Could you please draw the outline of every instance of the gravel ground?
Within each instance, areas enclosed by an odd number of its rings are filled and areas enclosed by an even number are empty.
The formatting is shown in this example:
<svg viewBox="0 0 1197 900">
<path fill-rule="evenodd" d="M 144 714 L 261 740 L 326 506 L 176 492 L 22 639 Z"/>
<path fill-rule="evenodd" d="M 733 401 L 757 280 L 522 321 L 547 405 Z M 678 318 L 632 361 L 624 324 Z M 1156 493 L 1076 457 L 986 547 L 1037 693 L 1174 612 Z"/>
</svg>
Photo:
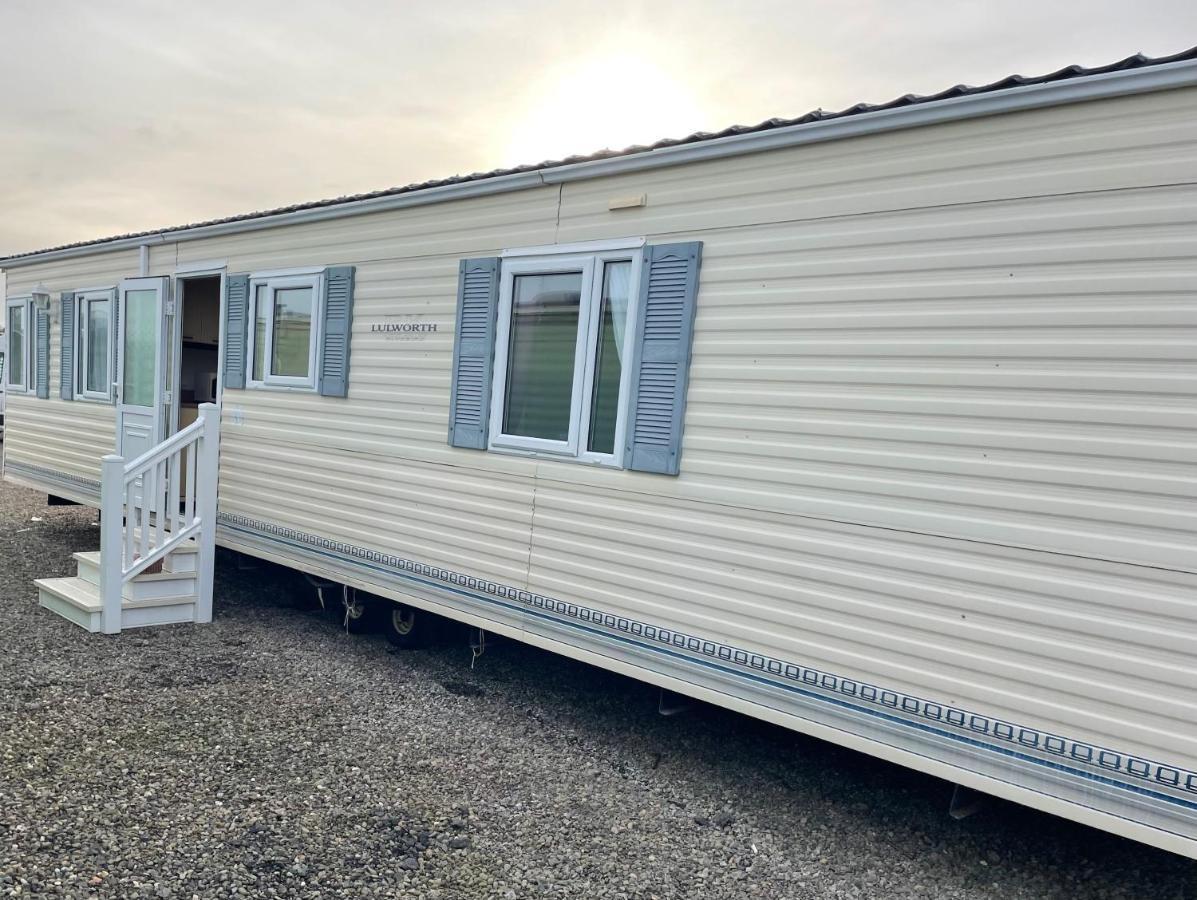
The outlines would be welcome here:
<svg viewBox="0 0 1197 900">
<path fill-rule="evenodd" d="M 0 896 L 371 898 L 925 898 L 1197 898 L 1197 869 L 1187 860 L 999 801 L 962 823 L 946 817 L 950 785 L 711 706 L 663 719 L 652 688 L 512 642 L 492 642 L 473 670 L 463 635 L 425 651 L 393 651 L 381 637 L 350 637 L 308 603 L 311 595 L 291 573 L 268 566 L 242 572 L 231 557 L 219 561 L 215 624 L 130 631 L 112 639 L 90 634 L 38 608 L 32 578 L 73 573 L 69 552 L 99 546 L 92 510 L 45 506 L 43 495 L 0 484 Z"/>
</svg>

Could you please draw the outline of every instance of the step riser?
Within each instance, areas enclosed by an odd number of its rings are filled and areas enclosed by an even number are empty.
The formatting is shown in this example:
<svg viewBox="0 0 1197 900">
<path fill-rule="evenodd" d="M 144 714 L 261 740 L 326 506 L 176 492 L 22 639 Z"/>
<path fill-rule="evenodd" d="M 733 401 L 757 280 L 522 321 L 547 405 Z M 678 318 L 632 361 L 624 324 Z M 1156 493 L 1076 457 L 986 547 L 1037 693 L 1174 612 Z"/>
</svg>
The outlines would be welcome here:
<svg viewBox="0 0 1197 900">
<path fill-rule="evenodd" d="M 97 613 L 91 613 L 76 606 L 69 601 L 43 588 L 39 588 L 39 606 L 60 616 L 92 633 L 98 633 L 101 629 L 101 616 Z"/>
<path fill-rule="evenodd" d="M 140 580 L 136 578 L 123 586 L 122 596 L 129 600 L 146 600 L 174 598 L 192 596 L 196 591 L 196 582 L 193 574 L 184 574 L 178 578 L 155 578 L 148 580 Z M 80 578 L 99 588 L 101 576 L 99 566 L 85 558 L 77 558 L 77 573 Z"/>
<path fill-rule="evenodd" d="M 198 555 L 194 538 L 184 542 L 163 560 L 162 570 L 167 572 L 186 573 L 196 571 Z M 141 528 L 134 528 L 134 538 L 135 546 L 139 546 Z"/>
<path fill-rule="evenodd" d="M 163 561 L 163 571 L 175 573 L 193 574 L 196 573 L 198 554 L 193 552 L 170 553 Z"/>
<path fill-rule="evenodd" d="M 198 554 L 192 542 L 185 542 L 182 547 L 171 552 L 162 561 L 161 571 L 178 574 L 195 574 L 197 570 Z M 86 558 L 80 559 L 81 554 L 76 554 L 76 559 L 81 565 L 90 562 Z M 90 556 L 95 554 L 86 554 Z"/>
<path fill-rule="evenodd" d="M 163 606 L 122 609 L 122 629 L 171 624 L 190 623 L 195 622 L 195 605 L 193 602 Z"/>
</svg>

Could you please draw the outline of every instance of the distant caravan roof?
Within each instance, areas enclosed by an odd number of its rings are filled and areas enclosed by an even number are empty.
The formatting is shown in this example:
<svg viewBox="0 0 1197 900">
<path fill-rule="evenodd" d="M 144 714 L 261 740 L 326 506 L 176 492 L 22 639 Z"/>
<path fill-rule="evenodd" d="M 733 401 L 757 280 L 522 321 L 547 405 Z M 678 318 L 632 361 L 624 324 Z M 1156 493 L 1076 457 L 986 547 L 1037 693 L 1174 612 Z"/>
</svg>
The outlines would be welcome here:
<svg viewBox="0 0 1197 900">
<path fill-rule="evenodd" d="M 717 132 L 696 132 L 684 137 L 537 163 L 428 181 L 366 193 L 314 201 L 187 224 L 84 241 L 0 258 L 0 268 L 112 247 L 195 238 L 410 205 L 421 205 L 464 196 L 491 193 L 684 162 L 697 158 L 734 155 L 806 142 L 815 142 L 954 119 L 1197 84 L 1197 46 L 1173 55 L 1153 58 L 1139 54 L 1099 67 L 1068 66 L 1045 75 L 1030 77 L 1015 74 L 982 86 L 957 85 L 931 95 L 907 94 L 881 104 L 860 103 L 839 111 L 814 110 L 796 118 L 773 118 L 754 125 L 734 125 Z M 1091 90 L 1044 90 L 1092 84 Z M 777 140 L 753 140 L 777 135 Z M 971 100 L 996 102 L 967 104 Z M 925 115 L 901 115 L 926 111 Z"/>
</svg>

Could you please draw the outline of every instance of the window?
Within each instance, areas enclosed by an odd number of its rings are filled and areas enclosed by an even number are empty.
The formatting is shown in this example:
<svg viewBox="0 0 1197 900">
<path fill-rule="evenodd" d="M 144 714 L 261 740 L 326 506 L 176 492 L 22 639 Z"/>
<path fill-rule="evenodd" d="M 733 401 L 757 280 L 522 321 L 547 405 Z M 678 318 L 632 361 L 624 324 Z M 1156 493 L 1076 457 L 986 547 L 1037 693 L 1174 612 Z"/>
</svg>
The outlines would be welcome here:
<svg viewBox="0 0 1197 900">
<path fill-rule="evenodd" d="M 116 338 L 113 327 L 113 294 L 111 290 L 81 292 L 77 297 L 77 383 L 78 395 L 85 398 L 110 402 L 113 381 Z"/>
<path fill-rule="evenodd" d="M 30 382 L 30 358 L 32 354 L 32 302 L 30 298 L 9 299 L 6 303 L 7 366 L 6 381 L 7 391 L 22 392 L 29 390 Z"/>
<path fill-rule="evenodd" d="M 621 464 L 628 389 L 627 362 L 631 348 L 631 328 L 641 260 L 641 250 L 616 250 L 590 254 L 506 258 L 502 260 L 490 434 L 490 447 L 573 457 L 594 463 Z"/>
<path fill-rule="evenodd" d="M 254 276 L 250 282 L 250 315 L 251 330 L 249 377 L 249 386 L 316 389 L 317 353 L 319 331 L 319 302 L 322 278 L 320 274 L 291 274 L 278 276 Z"/>
</svg>

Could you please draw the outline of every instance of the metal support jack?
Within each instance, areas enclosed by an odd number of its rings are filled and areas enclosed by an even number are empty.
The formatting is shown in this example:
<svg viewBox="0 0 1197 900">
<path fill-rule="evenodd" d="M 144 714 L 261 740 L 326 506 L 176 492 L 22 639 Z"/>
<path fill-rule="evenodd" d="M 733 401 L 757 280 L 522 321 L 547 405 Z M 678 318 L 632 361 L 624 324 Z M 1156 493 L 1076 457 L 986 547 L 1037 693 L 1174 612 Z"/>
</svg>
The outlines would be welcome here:
<svg viewBox="0 0 1197 900">
<path fill-rule="evenodd" d="M 471 629 L 470 647 L 471 649 L 471 663 L 470 667 L 473 671 L 476 661 L 484 654 L 486 647 L 486 633 L 482 628 Z"/>
<path fill-rule="evenodd" d="M 318 578 L 308 573 L 304 573 L 304 577 L 316 590 L 321 609 L 328 610 L 329 606 L 325 596 L 325 591 L 332 588 L 339 588 L 342 586 L 334 582 Z M 342 601 L 345 599 L 342 594 Z"/>
</svg>

